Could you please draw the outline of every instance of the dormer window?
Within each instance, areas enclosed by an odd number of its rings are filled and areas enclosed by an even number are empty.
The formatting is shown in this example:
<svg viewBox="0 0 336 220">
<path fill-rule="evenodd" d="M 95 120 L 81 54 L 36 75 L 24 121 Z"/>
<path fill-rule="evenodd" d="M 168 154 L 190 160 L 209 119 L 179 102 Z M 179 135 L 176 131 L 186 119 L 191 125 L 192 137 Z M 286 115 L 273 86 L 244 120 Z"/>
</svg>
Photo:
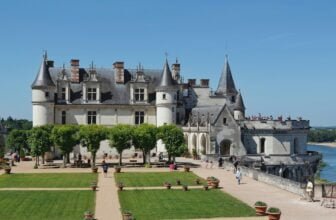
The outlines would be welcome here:
<svg viewBox="0 0 336 220">
<path fill-rule="evenodd" d="M 227 118 L 223 118 L 223 124 L 226 125 L 227 125 Z"/>
<path fill-rule="evenodd" d="M 135 89 L 134 92 L 134 97 L 135 101 L 144 101 L 145 97 L 145 92 L 144 88 L 137 88 L 139 89 Z"/>
<path fill-rule="evenodd" d="M 66 88 L 62 88 L 61 93 L 61 99 L 64 100 L 66 99 Z"/>
<path fill-rule="evenodd" d="M 88 88 L 87 92 L 88 100 L 91 101 L 96 101 L 97 99 L 97 89 L 95 88 Z"/>
</svg>

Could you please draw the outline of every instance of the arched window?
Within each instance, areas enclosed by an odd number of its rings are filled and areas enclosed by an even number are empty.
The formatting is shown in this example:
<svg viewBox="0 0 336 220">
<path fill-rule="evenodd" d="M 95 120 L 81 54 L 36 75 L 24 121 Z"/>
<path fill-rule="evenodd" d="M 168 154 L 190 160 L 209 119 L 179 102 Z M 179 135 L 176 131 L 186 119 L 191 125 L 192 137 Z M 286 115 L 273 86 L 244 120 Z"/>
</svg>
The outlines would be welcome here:
<svg viewBox="0 0 336 220">
<path fill-rule="evenodd" d="M 265 153 L 265 145 L 266 139 L 265 138 L 261 138 L 260 141 L 260 153 Z"/>
</svg>

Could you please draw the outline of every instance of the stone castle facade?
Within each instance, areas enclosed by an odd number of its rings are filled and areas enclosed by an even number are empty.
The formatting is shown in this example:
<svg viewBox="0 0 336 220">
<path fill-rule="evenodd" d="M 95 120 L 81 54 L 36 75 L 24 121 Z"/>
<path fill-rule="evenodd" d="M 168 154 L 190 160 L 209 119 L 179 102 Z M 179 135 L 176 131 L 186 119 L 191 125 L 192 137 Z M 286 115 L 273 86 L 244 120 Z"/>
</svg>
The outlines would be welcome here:
<svg viewBox="0 0 336 220">
<path fill-rule="evenodd" d="M 228 59 L 226 59 L 223 70 L 219 77 L 218 85 L 216 91 L 212 91 L 209 85 L 209 79 L 201 79 L 198 84 L 196 79 L 190 79 L 186 82 L 182 81 L 180 64 L 176 62 L 170 67 L 166 59 L 162 69 L 146 69 L 140 64 L 134 69 L 126 68 L 124 62 L 120 61 L 114 62 L 110 68 L 96 68 L 93 64 L 87 68 L 81 67 L 79 60 L 73 58 L 70 62 L 70 67 L 54 67 L 54 61 L 49 60 L 45 54 L 32 87 L 33 126 L 49 124 L 98 124 L 108 126 L 113 126 L 119 123 L 126 124 L 135 124 L 147 123 L 159 126 L 166 124 L 176 124 L 182 128 L 188 148 L 190 152 L 196 151 L 198 155 L 245 156 L 257 161 L 262 160 L 264 164 L 297 164 L 297 160 L 304 163 L 307 152 L 306 145 L 308 132 L 310 128 L 309 121 L 300 119 L 296 120 L 266 117 L 246 117 L 244 101 L 241 92 L 236 89 Z M 165 151 L 163 144 L 158 144 L 156 151 L 161 152 Z M 101 149 L 101 153 L 111 151 L 106 144 Z"/>
</svg>

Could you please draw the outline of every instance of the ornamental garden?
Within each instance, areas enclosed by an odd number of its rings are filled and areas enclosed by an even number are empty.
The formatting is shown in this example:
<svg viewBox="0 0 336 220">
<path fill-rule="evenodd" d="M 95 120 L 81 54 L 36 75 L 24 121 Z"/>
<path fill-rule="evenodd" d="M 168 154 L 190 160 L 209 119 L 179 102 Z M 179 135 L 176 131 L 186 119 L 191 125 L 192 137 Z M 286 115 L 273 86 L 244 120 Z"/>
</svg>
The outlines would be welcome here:
<svg viewBox="0 0 336 220">
<path fill-rule="evenodd" d="M 197 168 L 186 166 L 183 170 L 182 165 L 178 164 L 179 168 L 169 170 L 168 165 L 177 157 L 186 153 L 182 130 L 169 124 L 158 128 L 145 124 L 136 127 L 125 125 L 120 125 L 110 128 L 95 125 L 81 126 L 74 126 L 70 125 L 37 127 L 27 131 L 12 131 L 7 140 L 7 146 L 11 146 L 14 151 L 18 152 L 22 160 L 15 166 L 20 167 L 27 164 L 26 169 L 21 172 L 11 165 L 11 161 L 4 159 L 2 154 L 1 168 L 9 174 L 4 173 L 0 175 L 0 218 L 13 220 L 20 219 L 34 220 L 39 219 L 62 219 L 67 220 L 96 219 L 95 214 L 98 205 L 96 198 L 100 188 L 100 177 L 104 178 L 100 168 L 101 160 L 96 161 L 95 154 L 99 148 L 99 142 L 108 139 L 111 147 L 115 148 L 119 154 L 119 160 L 110 160 L 106 158 L 108 165 L 116 168 L 114 174 L 112 168 L 108 172 L 109 178 L 105 179 L 112 186 L 120 206 L 120 213 L 123 219 L 151 220 L 160 219 L 191 219 L 223 217 L 252 217 L 256 215 L 256 210 L 222 190 L 219 180 L 215 176 L 204 179 L 191 172 Z M 71 166 L 70 154 L 77 143 L 86 146 L 92 155 L 91 168 L 65 168 Z M 150 164 L 149 153 L 155 146 L 158 139 L 161 139 L 166 146 L 168 153 L 168 159 L 165 167 L 152 169 L 155 163 Z M 132 146 L 143 152 L 143 166 L 129 169 L 122 161 L 122 151 Z M 50 150 L 51 146 L 59 148 L 64 156 L 62 161 L 52 162 L 61 165 L 60 169 L 42 169 L 44 161 L 43 155 Z M 31 157 L 34 161 L 24 161 Z"/>
</svg>

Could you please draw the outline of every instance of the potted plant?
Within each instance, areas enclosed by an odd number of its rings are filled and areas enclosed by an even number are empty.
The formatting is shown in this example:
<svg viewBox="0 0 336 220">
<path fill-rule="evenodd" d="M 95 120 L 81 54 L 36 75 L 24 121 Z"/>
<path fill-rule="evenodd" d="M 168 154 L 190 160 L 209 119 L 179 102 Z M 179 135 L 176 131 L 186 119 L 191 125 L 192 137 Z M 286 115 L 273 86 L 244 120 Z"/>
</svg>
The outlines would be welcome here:
<svg viewBox="0 0 336 220">
<path fill-rule="evenodd" d="M 5 166 L 4 169 L 6 174 L 10 174 L 11 172 L 11 167 L 9 166 Z"/>
<path fill-rule="evenodd" d="M 256 211 L 256 215 L 262 216 L 266 215 L 267 204 L 266 203 L 261 201 L 257 201 L 254 205 Z"/>
<path fill-rule="evenodd" d="M 92 182 L 91 185 L 92 190 L 95 191 L 96 191 L 97 187 L 97 182 Z"/>
<path fill-rule="evenodd" d="M 204 184 L 206 185 L 203 185 L 203 189 L 207 191 L 208 189 L 208 185 Z"/>
<path fill-rule="evenodd" d="M 186 165 L 184 167 L 184 171 L 186 172 L 190 172 L 190 166 Z"/>
<path fill-rule="evenodd" d="M 148 163 L 146 163 L 145 166 L 145 168 L 152 168 L 152 165 Z"/>
<path fill-rule="evenodd" d="M 267 209 L 267 213 L 269 220 L 279 220 L 281 215 L 281 210 L 279 208 L 273 207 L 271 207 Z"/>
<path fill-rule="evenodd" d="M 208 186 L 211 186 L 213 188 L 218 188 L 219 183 L 220 181 L 215 177 L 212 176 L 207 178 Z"/>
<path fill-rule="evenodd" d="M 167 189 L 171 189 L 171 184 L 169 182 L 165 182 L 164 185 Z"/>
<path fill-rule="evenodd" d="M 122 182 L 118 182 L 117 185 L 119 191 L 122 191 L 124 186 Z"/>
<path fill-rule="evenodd" d="M 92 168 L 92 171 L 93 173 L 97 173 L 98 170 L 98 166 L 97 168 L 96 166 Z"/>
<path fill-rule="evenodd" d="M 93 220 L 94 218 L 94 213 L 88 210 L 89 211 L 85 211 L 84 214 L 84 219 L 87 220 Z"/>
<path fill-rule="evenodd" d="M 183 189 L 184 191 L 188 191 L 188 186 L 187 185 L 183 185 Z"/>
<path fill-rule="evenodd" d="M 178 179 L 177 178 L 176 183 L 177 185 L 181 185 L 181 181 Z"/>
<path fill-rule="evenodd" d="M 133 220 L 134 219 L 132 213 L 129 211 L 125 210 L 123 211 L 122 212 L 123 220 Z"/>
<path fill-rule="evenodd" d="M 121 171 L 121 167 L 119 166 L 115 166 L 115 173 L 120 173 Z"/>
<path fill-rule="evenodd" d="M 198 177 L 195 181 L 195 182 L 198 186 L 200 183 L 200 179 Z"/>
<path fill-rule="evenodd" d="M 197 153 L 196 149 L 194 149 L 196 148 L 192 149 L 192 155 L 194 160 L 196 160 L 198 156 Z"/>
</svg>

